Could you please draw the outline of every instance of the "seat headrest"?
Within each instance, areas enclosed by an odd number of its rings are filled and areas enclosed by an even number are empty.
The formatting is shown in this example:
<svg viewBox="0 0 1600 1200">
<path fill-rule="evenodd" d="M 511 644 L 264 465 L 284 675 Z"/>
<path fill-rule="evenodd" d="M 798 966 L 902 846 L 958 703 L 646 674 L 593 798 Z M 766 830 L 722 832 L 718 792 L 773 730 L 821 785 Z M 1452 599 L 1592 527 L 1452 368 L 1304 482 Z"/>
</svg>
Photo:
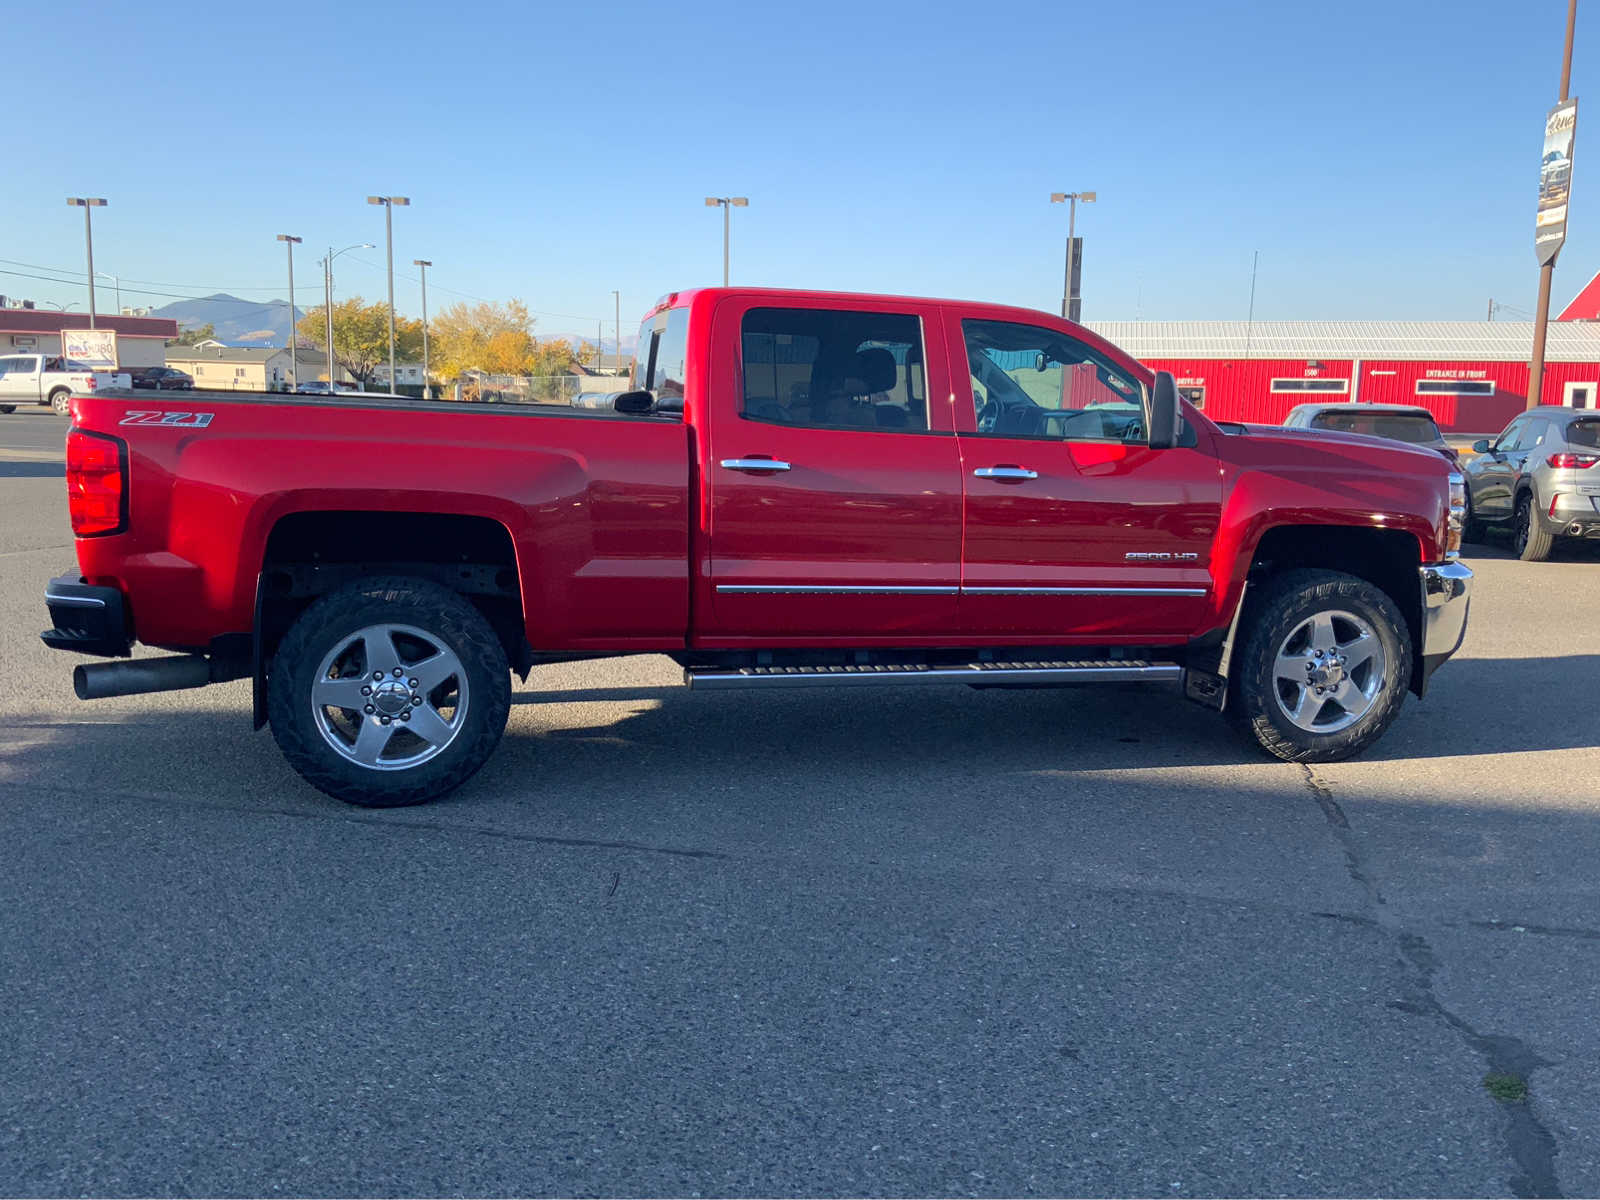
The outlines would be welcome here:
<svg viewBox="0 0 1600 1200">
<path fill-rule="evenodd" d="M 852 375 L 860 378 L 865 386 L 865 392 L 872 393 L 893 391 L 897 382 L 897 368 L 892 352 L 882 347 L 872 347 L 856 351 Z"/>
</svg>

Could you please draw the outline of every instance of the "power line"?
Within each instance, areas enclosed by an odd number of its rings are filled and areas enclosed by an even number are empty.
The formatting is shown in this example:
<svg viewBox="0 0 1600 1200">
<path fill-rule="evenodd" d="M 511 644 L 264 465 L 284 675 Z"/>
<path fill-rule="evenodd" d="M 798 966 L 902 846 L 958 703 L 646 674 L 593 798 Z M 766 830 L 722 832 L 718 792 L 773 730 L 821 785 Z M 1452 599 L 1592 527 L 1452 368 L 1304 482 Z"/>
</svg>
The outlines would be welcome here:
<svg viewBox="0 0 1600 1200">
<path fill-rule="evenodd" d="M 58 275 L 76 276 L 78 280 L 64 280 L 61 282 L 78 282 L 87 279 L 86 272 L 77 269 L 48 266 L 0 258 L 0 263 L 49 272 Z M 167 281 L 156 281 L 119 277 L 123 283 L 137 283 L 160 287 L 199 288 L 203 286 Z M 282 290 L 277 286 L 216 285 L 208 290 L 215 291 L 263 291 L 268 292 Z M 100 275 L 108 275 L 113 273 L 101 271 Z"/>
</svg>

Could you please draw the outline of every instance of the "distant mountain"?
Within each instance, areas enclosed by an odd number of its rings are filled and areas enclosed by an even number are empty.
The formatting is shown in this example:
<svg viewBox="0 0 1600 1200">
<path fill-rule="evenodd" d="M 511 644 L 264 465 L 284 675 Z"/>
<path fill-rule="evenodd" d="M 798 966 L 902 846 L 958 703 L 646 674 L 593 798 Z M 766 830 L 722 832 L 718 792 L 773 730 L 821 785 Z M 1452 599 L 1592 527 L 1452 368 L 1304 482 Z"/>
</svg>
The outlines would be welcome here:
<svg viewBox="0 0 1600 1200">
<path fill-rule="evenodd" d="M 213 324 L 218 340 L 228 343 L 241 343 L 287 345 L 290 323 L 288 302 L 281 299 L 254 303 L 221 292 L 208 297 L 174 302 L 153 310 L 150 316 L 175 320 L 182 329 Z M 303 317 L 305 310 L 297 310 L 297 317 Z"/>
</svg>

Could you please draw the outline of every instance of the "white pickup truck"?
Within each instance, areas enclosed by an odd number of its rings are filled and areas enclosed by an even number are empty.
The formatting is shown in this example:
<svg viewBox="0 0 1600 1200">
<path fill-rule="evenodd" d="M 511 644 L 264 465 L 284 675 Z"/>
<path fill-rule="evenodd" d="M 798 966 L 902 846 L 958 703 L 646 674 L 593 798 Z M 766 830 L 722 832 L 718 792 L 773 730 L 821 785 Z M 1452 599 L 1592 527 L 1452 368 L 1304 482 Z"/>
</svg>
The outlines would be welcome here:
<svg viewBox="0 0 1600 1200">
<path fill-rule="evenodd" d="M 127 373 L 99 370 L 58 355 L 16 354 L 0 358 L 0 413 L 10 414 L 21 404 L 51 405 L 61 416 L 69 415 L 68 402 L 72 394 L 105 389 L 131 387 L 131 378 Z"/>
</svg>

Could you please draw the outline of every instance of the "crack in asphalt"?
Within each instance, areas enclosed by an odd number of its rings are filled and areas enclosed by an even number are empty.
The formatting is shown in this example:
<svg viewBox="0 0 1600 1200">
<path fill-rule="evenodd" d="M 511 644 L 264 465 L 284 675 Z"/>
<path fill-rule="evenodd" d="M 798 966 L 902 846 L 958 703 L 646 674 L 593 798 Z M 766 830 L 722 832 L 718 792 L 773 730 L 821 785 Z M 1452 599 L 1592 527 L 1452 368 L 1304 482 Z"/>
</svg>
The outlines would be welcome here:
<svg viewBox="0 0 1600 1200">
<path fill-rule="evenodd" d="M 1458 1034 L 1485 1062 L 1488 1074 L 1512 1075 L 1526 1082 L 1538 1068 L 1552 1065 L 1518 1037 L 1482 1033 L 1444 1006 L 1433 991 L 1438 959 L 1425 937 L 1406 928 L 1388 907 L 1369 870 L 1364 866 L 1356 838 L 1329 785 L 1308 764 L 1300 764 L 1307 788 L 1315 798 L 1343 852 L 1350 877 L 1368 897 L 1374 916 L 1366 918 L 1328 912 L 1318 916 L 1376 926 L 1395 940 L 1400 955 L 1402 999 L 1388 1002 L 1389 1008 L 1414 1016 L 1436 1019 Z M 1505 1143 L 1517 1170 L 1507 1183 L 1514 1196 L 1529 1198 L 1562 1198 L 1554 1162 L 1559 1149 L 1554 1137 L 1534 1113 L 1531 1096 L 1518 1101 L 1496 1101 L 1506 1116 Z M 1471 922 L 1478 926 L 1499 929 L 1521 928 L 1531 932 L 1535 927 L 1517 927 L 1498 922 Z M 1561 930 L 1562 934 L 1600 937 L 1600 933 L 1584 930 Z"/>
<path fill-rule="evenodd" d="M 657 854 L 694 859 L 730 859 L 734 856 L 722 851 L 654 845 L 623 840 L 591 839 L 527 833 L 476 825 L 363 814 L 359 812 L 323 811 L 282 807 L 244 807 L 209 803 L 184 797 L 121 790 L 119 795 L 125 798 L 175 807 L 336 822 L 380 828 L 473 835 L 499 840 L 574 848 L 619 850 Z M 74 791 L 32 784 L 33 791 Z"/>
<path fill-rule="evenodd" d="M 1485 920 L 1466 922 L 1471 927 L 1493 931 L 1588 940 L 1600 940 L 1600 930 L 1577 927 L 1548 926 L 1516 922 L 1489 920 Z"/>
</svg>

